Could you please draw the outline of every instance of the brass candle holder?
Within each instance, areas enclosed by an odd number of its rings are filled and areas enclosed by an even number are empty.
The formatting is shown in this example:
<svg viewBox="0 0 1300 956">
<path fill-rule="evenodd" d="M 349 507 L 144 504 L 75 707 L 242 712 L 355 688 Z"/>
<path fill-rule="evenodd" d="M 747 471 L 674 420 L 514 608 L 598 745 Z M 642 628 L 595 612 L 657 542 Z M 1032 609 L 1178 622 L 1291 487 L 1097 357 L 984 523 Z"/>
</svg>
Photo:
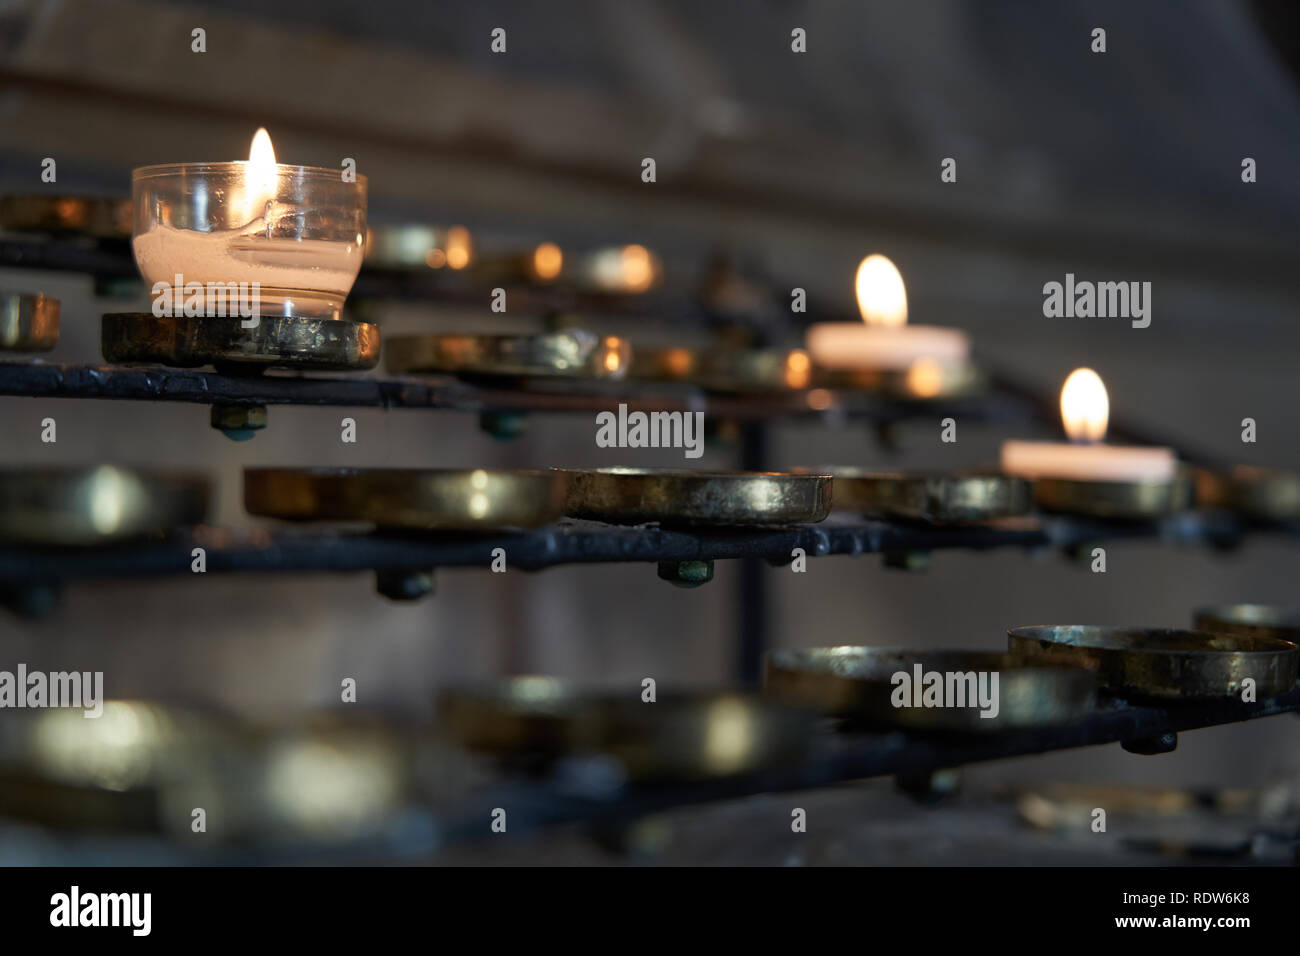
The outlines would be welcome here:
<svg viewBox="0 0 1300 956">
<path fill-rule="evenodd" d="M 1280 639 L 1300 646 L 1300 610 L 1269 605 L 1247 603 L 1199 608 L 1194 613 L 1194 629 L 1201 631 L 1228 634 L 1243 637 L 1259 637 Z"/>
<path fill-rule="evenodd" d="M 132 204 L 130 199 L 104 197 L 29 195 L 0 197 L 0 229 L 18 232 L 35 232 L 59 234 L 71 233 L 106 239 L 125 239 L 130 237 L 132 225 Z"/>
<path fill-rule="evenodd" d="M 434 334 L 391 337 L 386 344 L 386 367 L 392 373 L 438 373 L 464 376 L 523 378 L 550 377 L 620 379 L 626 376 L 631 360 L 631 349 L 626 340 L 613 336 L 601 336 L 582 330 L 531 335 L 478 335 Z"/>
<path fill-rule="evenodd" d="M 959 397 L 978 393 L 988 386 L 986 376 L 975 366 L 965 362 L 951 363 L 921 359 L 905 369 L 835 369 L 817 366 L 813 371 L 812 384 L 817 387 L 832 389 L 866 391 L 901 400 L 930 400 Z"/>
<path fill-rule="evenodd" d="M 251 468 L 245 470 L 244 505 L 249 514 L 294 521 L 364 521 L 380 527 L 448 531 L 492 530 L 509 527 L 536 527 L 550 523 L 562 514 L 565 486 L 563 475 L 554 471 L 309 468 Z"/>
<path fill-rule="evenodd" d="M 619 524 L 642 524 L 651 522 L 682 526 L 765 526 L 822 521 L 829 513 L 831 497 L 831 476 L 769 472 L 700 472 L 683 469 L 647 469 L 618 467 L 563 472 L 569 481 L 565 509 L 568 516 Z"/>
<path fill-rule="evenodd" d="M 1068 664 L 1095 671 L 1102 686 L 1116 695 L 1181 700 L 1209 700 L 1239 695 L 1245 678 L 1254 679 L 1258 699 L 1269 699 L 1292 689 L 1297 679 L 1297 645 L 1273 637 L 1172 629 L 1147 629 L 1078 625 L 1016 627 L 1008 631 L 1011 651 L 1032 658 Z"/>
<path fill-rule="evenodd" d="M 812 715 L 748 693 L 704 692 L 665 696 L 654 702 L 642 702 L 638 689 L 619 696 L 609 692 L 585 693 L 549 677 L 520 677 L 492 684 L 449 689 L 439 697 L 440 722 L 446 734 L 466 748 L 508 757 L 548 761 L 568 756 L 603 755 L 617 760 L 630 780 L 703 779 L 730 776 L 803 761 L 815 726 Z"/>
<path fill-rule="evenodd" d="M 125 364 L 157 364 L 185 368 L 210 365 L 239 374 L 257 373 L 268 368 L 303 370 L 360 370 L 375 367 L 379 358 L 380 341 L 379 326 L 345 319 L 313 318 L 286 316 L 261 316 L 255 328 L 245 328 L 240 318 L 156 316 L 151 313 L 105 313 L 102 318 L 101 351 L 107 362 Z"/>
<path fill-rule="evenodd" d="M 211 491 L 210 482 L 202 476 L 177 472 L 137 470 L 104 465 L 92 467 L 7 468 L 0 471 L 0 540 L 47 545 L 96 545 L 161 533 L 201 523 L 207 515 Z"/>
<path fill-rule="evenodd" d="M 1040 477 L 1034 480 L 1034 498 L 1037 508 L 1048 512 L 1074 514 L 1105 519 L 1137 521 L 1158 519 L 1187 510 L 1193 503 L 1193 480 L 1188 472 L 1181 470 L 1172 480 L 1113 481 L 1049 478 Z"/>
<path fill-rule="evenodd" d="M 741 394 L 803 390 L 810 386 L 812 378 L 812 364 L 807 352 L 801 348 L 791 349 L 769 348 L 765 349 L 721 349 L 705 355 L 701 361 L 699 383 L 713 392 Z"/>
<path fill-rule="evenodd" d="M 764 692 L 782 701 L 876 728 L 942 733 L 986 733 L 1069 723 L 1093 711 L 1096 680 L 1088 671 L 1057 666 L 1011 654 L 999 652 L 838 646 L 769 652 L 765 661 Z M 897 707 L 892 704 L 897 685 L 893 676 L 901 672 L 912 678 L 918 665 L 923 673 L 998 673 L 998 707 L 996 716 L 984 716 L 974 700 L 964 707 Z"/>
<path fill-rule="evenodd" d="M 1195 473 L 1197 502 L 1204 507 L 1224 509 L 1265 521 L 1287 521 L 1300 519 L 1300 474 L 1285 470 L 1238 465 L 1225 474 L 1198 468 Z"/>
<path fill-rule="evenodd" d="M 52 350 L 58 344 L 60 328 L 60 303 L 58 299 L 39 294 L 6 293 L 0 293 L 0 351 L 38 352 Z"/>
<path fill-rule="evenodd" d="M 1032 484 L 1026 480 L 996 473 L 899 473 L 875 472 L 865 469 L 836 467 L 828 470 L 834 475 L 832 499 L 834 508 L 891 518 L 932 523 L 960 523 L 981 522 L 1029 514 L 1033 504 Z"/>
</svg>

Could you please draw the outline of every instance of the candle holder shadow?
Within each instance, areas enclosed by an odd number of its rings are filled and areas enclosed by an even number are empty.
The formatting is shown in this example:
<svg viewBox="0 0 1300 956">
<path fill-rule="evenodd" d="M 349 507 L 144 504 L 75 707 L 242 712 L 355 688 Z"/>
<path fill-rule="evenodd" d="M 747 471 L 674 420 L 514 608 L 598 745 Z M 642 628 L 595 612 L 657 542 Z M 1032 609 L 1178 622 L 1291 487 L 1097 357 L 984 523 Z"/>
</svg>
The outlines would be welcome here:
<svg viewBox="0 0 1300 956">
<path fill-rule="evenodd" d="M 1296 682 L 1299 650 L 1294 643 L 1266 636 L 1169 629 L 1147 629 L 1083 625 L 1021 626 L 1008 631 L 1010 651 L 1027 657 L 1081 667 L 1095 672 L 1102 687 L 1115 695 L 1127 698 L 1196 701 L 1240 696 L 1245 679 L 1254 680 L 1256 700 L 1267 700 L 1292 690 Z"/>
</svg>

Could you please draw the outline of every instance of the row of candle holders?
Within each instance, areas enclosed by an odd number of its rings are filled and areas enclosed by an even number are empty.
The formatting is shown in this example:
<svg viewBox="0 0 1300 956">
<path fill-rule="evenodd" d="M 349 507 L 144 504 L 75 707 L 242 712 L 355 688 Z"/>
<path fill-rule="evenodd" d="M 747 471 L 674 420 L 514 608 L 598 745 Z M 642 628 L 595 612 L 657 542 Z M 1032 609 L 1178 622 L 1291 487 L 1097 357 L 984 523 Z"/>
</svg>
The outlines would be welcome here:
<svg viewBox="0 0 1300 956">
<path fill-rule="evenodd" d="M 773 651 L 767 657 L 763 692 L 694 691 L 645 696 L 642 685 L 585 690 L 550 677 L 528 676 L 450 688 L 439 694 L 436 723 L 393 719 L 353 709 L 286 720 L 250 721 L 207 710 L 133 700 L 100 701 L 98 719 L 86 721 L 78 710 L 16 709 L 0 727 L 0 816 L 82 831 L 149 833 L 202 847 L 267 844 L 305 846 L 383 839 L 440 809 L 461 808 L 469 831 L 487 833 L 489 806 L 519 806 L 484 788 L 503 771 L 540 776 L 564 766 L 588 768 L 566 784 L 569 794 L 609 802 L 633 785 L 718 780 L 807 765 L 826 734 L 903 732 L 923 738 L 987 740 L 1002 734 L 1073 726 L 1128 703 L 1176 709 L 1240 698 L 1264 707 L 1296 686 L 1300 616 L 1273 607 L 1239 606 L 1197 611 L 1196 630 L 1156 630 L 1071 625 L 1011 628 L 1008 651 L 935 650 L 849 646 Z M 942 695 L 958 685 L 968 694 L 961 703 Z M 917 683 L 900 701 L 900 674 Z M 203 808 L 205 828 L 194 829 L 195 807 Z"/>
<path fill-rule="evenodd" d="M 1133 483 L 1032 481 L 993 473 L 943 475 L 872 472 L 851 468 L 788 472 L 711 472 L 680 469 L 607 468 L 580 470 L 281 468 L 249 468 L 244 472 L 244 503 L 249 514 L 288 521 L 357 522 L 384 528 L 431 532 L 480 532 L 543 527 L 564 516 L 615 524 L 694 528 L 765 528 L 820 522 L 833 511 L 931 525 L 1006 523 L 1040 509 L 1110 519 L 1157 519 L 1190 500 L 1191 482 L 1176 494 Z M 212 488 L 202 475 L 106 466 L 0 469 L 0 540 L 41 544 L 89 545 L 133 538 L 200 524 L 206 519 Z M 1271 510 L 1264 514 L 1252 496 L 1225 492 L 1242 479 L 1205 472 L 1202 484 L 1220 495 L 1204 499 L 1215 507 L 1246 502 L 1250 516 L 1289 521 L 1298 516 L 1294 495 L 1300 478 L 1285 472 L 1259 480 L 1283 482 L 1292 494 L 1265 496 Z"/>
</svg>

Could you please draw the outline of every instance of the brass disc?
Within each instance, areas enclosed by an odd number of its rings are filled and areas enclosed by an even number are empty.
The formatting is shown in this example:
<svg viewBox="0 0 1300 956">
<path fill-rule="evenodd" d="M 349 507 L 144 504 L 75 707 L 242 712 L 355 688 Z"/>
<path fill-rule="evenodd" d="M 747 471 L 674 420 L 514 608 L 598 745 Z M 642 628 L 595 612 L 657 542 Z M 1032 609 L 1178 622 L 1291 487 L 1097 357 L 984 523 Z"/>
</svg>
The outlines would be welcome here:
<svg viewBox="0 0 1300 956">
<path fill-rule="evenodd" d="M 822 521 L 830 511 L 832 477 L 826 475 L 761 472 L 700 472 L 683 469 L 608 468 L 568 471 L 568 491 L 565 511 L 569 516 L 620 524 L 660 523 L 686 525 L 759 526 Z"/>
<path fill-rule="evenodd" d="M 797 762 L 805 757 L 816 726 L 814 715 L 748 693 L 702 692 L 663 696 L 651 703 L 641 701 L 639 685 L 619 695 L 608 691 L 587 694 L 553 678 L 528 676 L 485 685 L 453 688 L 443 692 L 439 701 L 440 722 L 450 738 L 470 749 L 501 755 L 549 760 L 565 756 L 601 754 L 617 759 L 630 779 L 701 779 L 745 773 L 772 766 Z"/>
<path fill-rule="evenodd" d="M 1107 519 L 1130 520 L 1150 520 L 1178 513 L 1192 507 L 1193 485 L 1190 475 L 1181 472 L 1170 481 L 1098 481 L 1050 478 L 1039 478 L 1034 481 L 1034 497 L 1036 506 L 1044 511 L 1076 514 Z"/>
<path fill-rule="evenodd" d="M 769 652 L 765 663 L 764 692 L 786 702 L 877 727 L 952 733 L 994 732 L 1007 729 L 1057 725 L 1074 721 L 1093 711 L 1096 678 L 1085 669 L 1053 666 L 1012 654 L 998 652 L 841 646 Z M 906 690 L 894 676 L 903 672 L 914 685 L 917 665 L 923 675 L 934 671 L 943 674 L 998 673 L 995 716 L 981 716 L 982 709 L 993 714 L 992 707 L 981 707 L 977 692 L 964 706 L 894 706 L 894 699 Z M 957 682 L 964 693 L 976 691 L 966 682 Z M 993 688 L 990 679 L 984 689 Z"/>
<path fill-rule="evenodd" d="M 469 375 L 528 377 L 532 376 L 620 379 L 625 377 L 631 361 L 631 349 L 626 340 L 612 336 L 601 336 L 582 330 L 531 335 L 466 335 L 434 334 L 390 337 L 386 343 L 386 368 L 392 373 L 443 373 Z"/>
<path fill-rule="evenodd" d="M 929 522 L 976 522 L 1025 515 L 1033 508 L 1032 484 L 1024 479 L 993 473 L 885 473 L 852 468 L 829 468 L 834 476 L 832 502 L 834 508 L 909 520 Z"/>
<path fill-rule="evenodd" d="M 127 239 L 131 236 L 133 211 L 131 199 L 124 198 L 30 195 L 0 197 L 0 228 L 20 232 L 77 233 L 99 238 Z"/>
<path fill-rule="evenodd" d="M 565 480 L 559 472 L 487 470 L 245 468 L 244 493 L 246 510 L 251 514 L 294 521 L 363 521 L 384 527 L 438 530 L 488 530 L 506 527 L 536 527 L 550 523 L 562 513 Z"/>
<path fill-rule="evenodd" d="M 12 468 L 0 470 L 0 540 L 53 545 L 91 545 L 164 532 L 200 523 L 206 518 L 211 490 L 210 483 L 205 477 L 181 473 L 140 471 L 107 465 L 81 468 Z"/>
<path fill-rule="evenodd" d="M 943 363 L 921 360 L 904 370 L 852 369 L 829 369 L 817 367 L 813 371 L 812 384 L 821 388 L 868 391 L 894 398 L 910 400 L 925 400 L 960 397 L 982 391 L 986 385 L 986 377 L 976 366 L 966 363 Z"/>
<path fill-rule="evenodd" d="M 1292 689 L 1297 679 L 1297 645 L 1266 636 L 1251 636 L 1172 629 L 1144 629 L 1078 625 L 1017 627 L 1008 631 L 1012 653 L 1094 669 L 1102 686 L 1118 695 L 1192 700 L 1231 697 L 1240 694 L 1244 678 L 1255 680 L 1257 699 L 1266 700 Z"/>
<path fill-rule="evenodd" d="M 40 294 L 0 293 L 0 350 L 27 351 L 47 351 L 57 346 L 60 330 L 60 300 Z"/>
<path fill-rule="evenodd" d="M 307 370 L 357 370 L 375 367 L 379 359 L 380 333 L 376 325 L 344 319 L 321 319 L 263 315 L 255 328 L 243 328 L 239 317 L 224 318 L 155 316 L 151 313 L 106 313 L 102 320 L 102 355 L 111 363 L 154 363 L 185 368 L 216 364 L 263 368 L 274 367 Z"/>
</svg>

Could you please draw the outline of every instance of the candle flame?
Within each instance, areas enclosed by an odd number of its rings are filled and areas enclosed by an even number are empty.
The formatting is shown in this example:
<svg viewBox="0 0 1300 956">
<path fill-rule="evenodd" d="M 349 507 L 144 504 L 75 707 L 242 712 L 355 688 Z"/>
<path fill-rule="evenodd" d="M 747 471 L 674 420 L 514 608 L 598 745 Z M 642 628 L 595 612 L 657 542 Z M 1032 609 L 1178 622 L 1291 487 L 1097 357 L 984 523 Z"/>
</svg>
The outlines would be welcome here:
<svg viewBox="0 0 1300 956">
<path fill-rule="evenodd" d="M 1073 441 L 1099 442 L 1104 439 L 1108 426 L 1109 404 L 1107 391 L 1099 375 L 1090 368 L 1078 368 L 1067 377 L 1061 392 L 1060 402 L 1063 424 L 1068 437 Z"/>
<path fill-rule="evenodd" d="M 277 188 L 277 171 L 276 158 L 269 134 L 265 128 L 259 128 L 251 141 L 246 177 L 246 203 L 245 207 L 246 219 L 250 220 L 263 216 L 267 204 L 275 199 Z"/>
<path fill-rule="evenodd" d="M 858 268 L 855 282 L 856 296 L 861 317 L 866 324 L 893 327 L 904 326 L 907 321 L 907 302 L 905 286 L 900 272 L 890 259 L 882 255 L 874 254 L 863 259 Z"/>
</svg>

